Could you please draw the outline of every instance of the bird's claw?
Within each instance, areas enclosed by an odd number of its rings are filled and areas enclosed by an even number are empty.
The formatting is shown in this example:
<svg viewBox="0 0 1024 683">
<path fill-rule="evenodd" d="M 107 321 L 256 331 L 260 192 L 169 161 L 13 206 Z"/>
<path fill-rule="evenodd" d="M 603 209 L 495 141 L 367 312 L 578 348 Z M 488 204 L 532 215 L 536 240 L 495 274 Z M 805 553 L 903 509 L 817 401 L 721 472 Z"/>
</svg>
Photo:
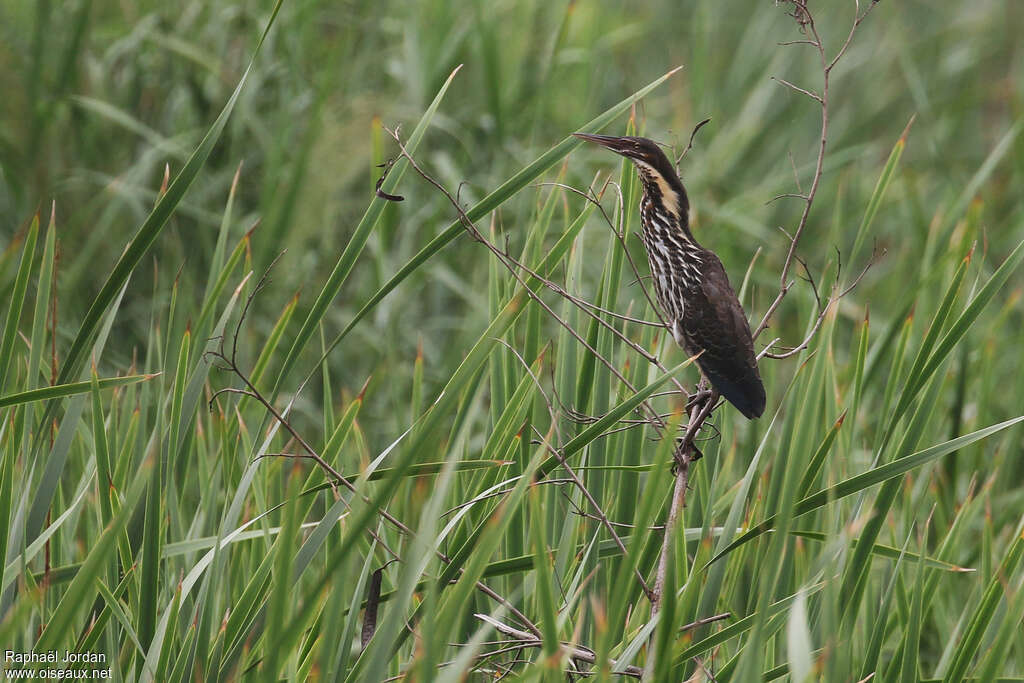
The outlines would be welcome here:
<svg viewBox="0 0 1024 683">
<path fill-rule="evenodd" d="M 677 475 L 681 467 L 687 467 L 692 463 L 702 458 L 703 454 L 701 450 L 692 443 L 688 446 L 689 455 L 681 449 L 676 449 L 671 467 L 671 472 L 673 476 Z"/>
</svg>

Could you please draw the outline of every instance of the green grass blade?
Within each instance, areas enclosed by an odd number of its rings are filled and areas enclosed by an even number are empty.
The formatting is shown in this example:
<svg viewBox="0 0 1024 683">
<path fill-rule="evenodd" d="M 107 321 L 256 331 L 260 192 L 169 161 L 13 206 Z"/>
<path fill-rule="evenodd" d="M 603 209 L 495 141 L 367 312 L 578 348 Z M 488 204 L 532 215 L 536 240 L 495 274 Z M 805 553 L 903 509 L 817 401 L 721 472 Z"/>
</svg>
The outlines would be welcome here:
<svg viewBox="0 0 1024 683">
<path fill-rule="evenodd" d="M 582 141 L 570 135 L 514 175 L 472 207 L 465 214 L 473 221 L 479 220 L 498 207 L 529 184 L 580 145 Z M 398 270 L 395 275 L 368 300 L 343 330 L 327 347 L 328 353 L 390 292 L 435 254 L 465 231 L 460 222 L 456 221 L 451 224 Z M 595 132 L 602 129 L 683 67 L 677 67 L 583 125 L 580 130 Z"/>
<path fill-rule="evenodd" d="M 22 252 L 22 256 L 6 316 L 2 339 L 0 339 L 0 392 L 4 389 L 13 357 L 14 347 L 33 263 L 35 256 L 35 248 L 39 226 L 39 217 L 37 213 L 33 218 L 28 231 Z M 35 377 L 29 380 L 34 381 Z"/>
<path fill-rule="evenodd" d="M 906 139 L 915 117 L 911 117 L 905 129 L 893 147 L 871 195 L 864 215 L 855 237 L 855 241 L 848 260 L 855 263 L 861 249 L 887 190 L 893 178 L 900 159 L 906 144 Z"/>
<path fill-rule="evenodd" d="M 993 274 L 938 343 L 921 372 L 915 389 L 920 387 L 937 369 L 978 318 L 982 311 L 1006 282 L 1024 257 L 1024 240 L 1017 246 Z"/>
<path fill-rule="evenodd" d="M 694 361 L 692 357 L 661 374 L 653 381 L 619 404 L 596 421 L 567 443 L 562 450 L 562 457 L 568 458 L 581 450 L 600 436 L 620 419 L 637 408 L 673 376 Z M 559 457 L 551 456 L 544 461 L 538 469 L 538 476 L 543 478 L 560 465 Z"/>
<path fill-rule="evenodd" d="M 925 531 L 922 535 L 921 550 L 918 558 L 916 576 L 914 583 L 915 588 L 903 644 L 902 661 L 900 672 L 900 683 L 917 683 L 919 675 L 919 664 L 920 642 L 923 618 L 924 596 L 926 585 L 924 578 L 925 564 L 924 560 L 926 547 L 923 539 L 927 538 L 928 525 L 926 523 Z"/>
<path fill-rule="evenodd" d="M 350 274 L 371 233 L 376 226 L 389 201 L 380 196 L 375 196 L 363 216 L 303 323 L 282 363 L 274 391 L 275 396 L 289 371 L 298 360 L 299 355 L 321 322 L 326 312 Z M 414 154 L 431 123 L 449 87 L 461 67 L 457 67 L 448 77 L 404 144 L 409 154 Z M 380 189 L 382 193 L 393 194 L 408 165 L 408 160 L 402 157 L 392 167 Z"/>
<path fill-rule="evenodd" d="M 975 571 L 974 569 L 963 567 L 937 558 L 933 556 L 925 556 L 888 545 L 875 542 L 870 551 L 879 557 L 898 560 L 902 557 L 914 562 L 923 561 L 926 568 L 949 572 L 962 573 Z M 829 542 L 830 536 L 823 532 L 794 529 L 790 531 L 792 535 L 807 539 L 825 543 Z M 855 546 L 859 543 L 859 539 L 851 539 L 851 545 Z"/>
<path fill-rule="evenodd" d="M 238 84 L 219 115 L 181 170 L 170 184 L 110 272 L 100 291 L 93 300 L 63 361 L 57 383 L 64 384 L 77 377 L 85 360 L 85 353 L 96 333 L 101 318 L 110 307 L 134 270 L 162 231 L 168 220 L 203 167 L 225 127 L 265 40 L 279 11 L 283 0 L 277 0 L 252 57 Z"/>
<path fill-rule="evenodd" d="M 918 394 L 918 390 L 928 376 L 925 372 L 926 364 L 936 342 L 939 337 L 958 294 L 970 260 L 970 255 L 962 260 L 954 274 L 916 356 L 907 377 L 906 386 L 895 409 L 889 419 L 889 431 L 893 429 Z"/>
<path fill-rule="evenodd" d="M 1007 597 L 1009 604 L 1000 629 L 988 651 L 986 659 L 976 675 L 979 680 L 996 680 L 998 671 L 1003 671 L 1013 643 L 1015 639 L 1019 641 L 1019 630 L 1024 621 L 1024 587 L 1019 580 L 1016 589 L 1011 589 Z"/>
<path fill-rule="evenodd" d="M 45 240 L 44 247 L 37 286 L 34 310 L 27 379 L 24 390 L 29 390 L 37 386 L 40 382 L 40 371 L 46 336 L 46 326 L 51 300 L 51 289 L 55 265 L 56 243 L 56 231 L 55 210 L 52 210 Z M 4 390 L 0 383 L 0 393 Z"/>
<path fill-rule="evenodd" d="M 297 463 L 292 468 L 288 479 L 289 501 L 285 508 L 283 527 L 274 549 L 274 563 L 267 618 L 268 628 L 264 642 L 262 668 L 263 680 L 273 683 L 278 680 L 278 671 L 283 659 L 289 655 L 290 648 L 279 648 L 288 615 L 291 610 L 292 572 L 299 520 L 298 494 L 301 484 L 300 468 Z"/>
<path fill-rule="evenodd" d="M 133 620 L 130 615 L 126 613 L 120 601 L 106 585 L 102 579 L 97 579 L 95 584 L 106 606 L 114 616 L 139 654 L 144 652 L 133 624 Z"/>
<path fill-rule="evenodd" d="M 1004 583 L 1016 575 L 1024 552 L 1024 530 L 1018 529 L 1018 535 L 1008 550 L 998 570 L 986 587 L 981 600 L 973 612 L 966 631 L 955 652 L 954 658 L 943 679 L 943 683 L 959 683 L 965 679 L 968 668 L 978 652 L 983 637 L 996 612 L 999 603 L 1005 592 Z"/>
<path fill-rule="evenodd" d="M 797 596 L 790 610 L 786 634 L 788 671 L 792 674 L 790 679 L 796 683 L 807 681 L 810 677 L 813 665 L 812 656 L 814 651 L 808 622 L 806 594 L 801 591 Z"/>
<path fill-rule="evenodd" d="M 116 539 L 140 500 L 149 478 L 149 468 L 155 467 L 155 463 L 147 462 L 139 471 L 133 484 L 128 492 L 117 516 L 104 530 L 90 549 L 82 567 L 73 580 L 61 599 L 35 644 L 36 651 L 42 652 L 57 648 L 68 641 L 73 632 L 71 626 L 75 617 L 95 593 L 94 587 L 102 572 L 104 566 L 110 559 Z"/>
<path fill-rule="evenodd" d="M 82 381 L 73 383 L 50 386 L 12 394 L 0 397 L 0 408 L 87 393 L 92 389 L 92 381 Z M 158 377 L 160 373 L 133 375 L 101 379 L 97 380 L 97 390 L 103 390 L 143 382 Z"/>
<path fill-rule="evenodd" d="M 888 480 L 899 476 L 918 467 L 1010 427 L 1024 420 L 1024 416 L 1019 416 L 900 458 L 845 480 L 833 486 L 806 497 L 794 506 L 793 516 L 799 516 L 822 507 L 828 503 L 861 491 Z M 772 529 L 775 521 L 775 514 L 768 518 L 745 533 L 716 554 L 709 563 L 713 563 L 742 545 Z"/>
<path fill-rule="evenodd" d="M 809 461 L 797 490 L 798 495 L 802 498 L 808 495 L 822 468 L 846 416 L 845 411 L 834 423 Z"/>
</svg>

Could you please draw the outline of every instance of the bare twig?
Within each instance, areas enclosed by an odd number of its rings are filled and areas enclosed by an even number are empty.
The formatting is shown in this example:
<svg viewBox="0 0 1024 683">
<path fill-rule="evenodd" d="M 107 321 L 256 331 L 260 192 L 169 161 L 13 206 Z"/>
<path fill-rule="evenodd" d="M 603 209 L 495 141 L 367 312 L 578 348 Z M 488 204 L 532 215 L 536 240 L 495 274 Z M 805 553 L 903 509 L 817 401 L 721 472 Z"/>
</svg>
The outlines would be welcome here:
<svg viewBox="0 0 1024 683">
<path fill-rule="evenodd" d="M 797 255 L 797 248 L 808 222 L 810 212 L 820 185 L 828 137 L 830 73 L 849 45 L 855 31 L 867 13 L 860 14 L 858 5 L 854 23 L 844 44 L 831 62 L 826 57 L 825 49 L 805 0 L 791 0 L 792 9 L 791 13 L 808 39 L 796 42 L 813 46 L 818 54 L 822 72 L 822 85 L 820 93 L 801 87 L 781 78 L 773 79 L 819 103 L 821 110 L 821 127 L 814 173 L 810 186 L 805 193 L 797 180 L 798 193 L 787 193 L 776 197 L 772 201 L 784 197 L 800 199 L 804 204 L 796 229 L 792 234 L 786 233 L 789 239 L 789 248 L 779 276 L 780 287 L 778 293 L 752 334 L 755 338 L 766 329 L 771 318 L 792 286 L 790 274 L 794 260 L 802 263 L 820 311 L 808 336 L 792 350 L 781 354 L 771 354 L 769 350 L 775 342 L 761 351 L 761 356 L 785 358 L 805 349 L 819 329 L 828 311 L 849 289 L 838 292 L 836 284 L 829 299 L 823 303 L 809 268 Z M 652 617 L 659 612 L 663 601 L 667 577 L 668 559 L 673 547 L 674 533 L 684 510 L 689 476 L 689 469 L 694 457 L 693 439 L 706 419 L 715 408 L 716 396 L 712 396 L 702 404 L 691 408 L 689 424 L 676 450 L 675 485 L 666 523 L 662 549 L 655 579 L 654 597 L 651 607 Z M 648 662 L 655 660 L 653 650 L 655 643 L 652 635 Z"/>
<path fill-rule="evenodd" d="M 800 87 L 784 79 L 778 78 L 773 76 L 771 79 L 779 83 L 788 87 L 797 92 L 805 95 L 821 104 L 825 103 L 823 97 L 814 92 Z"/>
<path fill-rule="evenodd" d="M 787 198 L 792 198 L 799 199 L 806 202 L 807 196 L 802 193 L 782 193 L 777 195 L 776 195 L 767 201 L 766 204 L 770 204 L 780 199 Z"/>
<path fill-rule="evenodd" d="M 855 4 L 855 19 L 851 26 L 850 30 L 844 43 L 828 65 L 825 70 L 830 73 L 844 54 L 851 43 L 856 30 L 867 16 L 874 8 L 879 0 L 870 0 L 868 8 L 862 13 L 860 13 L 860 4 L 859 0 L 854 0 Z"/>
<path fill-rule="evenodd" d="M 674 533 L 685 505 L 685 497 L 688 484 L 689 468 L 692 461 L 692 443 L 694 437 L 715 404 L 713 392 L 702 404 L 691 409 L 690 420 L 681 441 L 676 450 L 675 473 L 675 485 L 668 518 L 665 524 L 665 531 L 662 550 L 657 571 L 651 609 L 652 617 L 660 611 L 666 579 L 668 558 L 674 538 Z"/>
<path fill-rule="evenodd" d="M 473 616 L 490 625 L 498 631 L 515 639 L 524 647 L 538 648 L 543 646 L 542 640 L 534 637 L 530 634 L 510 626 L 490 616 L 478 613 Z M 590 648 L 574 643 L 560 642 L 562 650 L 570 659 L 594 665 L 598 664 L 596 653 Z M 731 613 L 723 613 L 700 619 L 683 626 L 679 632 L 685 632 L 712 623 L 730 618 Z M 643 669 L 630 665 L 619 668 L 615 661 L 608 662 L 614 675 L 622 675 L 634 678 L 640 678 L 643 674 Z M 512 648 L 501 650 L 507 652 Z"/>
<path fill-rule="evenodd" d="M 692 130 L 687 146 L 679 155 L 675 157 L 675 165 L 678 171 L 681 162 L 688 152 L 692 149 L 694 140 L 698 132 L 702 127 L 711 122 L 711 118 L 709 117 L 699 122 Z"/>
<path fill-rule="evenodd" d="M 211 409 L 217 396 L 226 393 L 238 393 L 255 399 L 292 437 L 305 451 L 304 455 L 282 453 L 268 455 L 281 457 L 309 459 L 330 476 L 329 481 L 337 497 L 336 483 L 340 483 L 354 494 L 359 493 L 353 483 L 327 462 L 298 432 L 294 427 L 253 384 L 250 378 L 239 366 L 237 357 L 238 337 L 253 300 L 266 284 L 270 270 L 278 260 L 275 259 L 249 295 L 235 329 L 230 357 L 225 351 L 225 339 L 221 335 L 217 349 L 205 351 L 204 356 L 218 360 L 245 385 L 245 389 L 218 390 L 210 400 Z M 539 628 L 508 600 L 478 580 L 475 584 L 477 589 L 506 608 L 510 613 L 539 638 L 542 634 Z M 377 514 L 404 535 L 413 536 L 410 528 L 383 508 L 377 508 Z M 394 559 L 401 559 L 376 532 L 367 530 Z M 435 550 L 435 555 L 445 564 L 451 564 L 451 558 L 439 550 Z M 364 502 L 371 502 L 368 496 L 360 494 Z"/>
<path fill-rule="evenodd" d="M 514 486 L 509 486 L 480 494 L 451 508 L 440 515 L 443 518 L 451 515 L 461 510 L 474 505 L 485 500 L 506 495 L 510 493 L 514 490 Z M 534 485 L 576 485 L 572 479 L 564 478 L 547 478 L 534 482 Z M 510 483 L 506 480 L 505 484 Z"/>
<path fill-rule="evenodd" d="M 488 615 L 478 613 L 473 616 L 490 625 L 503 634 L 511 636 L 521 641 L 525 647 L 543 647 L 542 639 L 508 625 Z M 598 663 L 596 653 L 591 649 L 575 644 L 562 642 L 561 649 L 572 659 L 594 664 Z M 613 673 L 639 679 L 644 671 L 638 667 L 631 665 L 626 666 L 619 669 L 614 661 L 610 662 Z"/>
<path fill-rule="evenodd" d="M 755 338 L 764 332 L 798 276 L 810 285 L 818 310 L 808 335 L 793 348 L 776 347 L 777 339 L 765 346 L 758 357 L 787 358 L 806 350 L 839 299 L 853 287 L 842 289 L 835 283 L 826 297 L 798 252 L 821 181 L 828 139 L 831 73 L 851 43 L 856 30 L 872 8 L 862 13 L 858 1 L 853 24 L 844 43 L 830 60 L 805 0 L 792 0 L 788 3 L 805 39 L 784 43 L 814 46 L 821 65 L 822 82 L 811 89 L 777 77 L 775 81 L 819 104 L 822 113 L 814 171 L 806 190 L 802 185 L 791 157 L 797 192 L 780 194 L 770 201 L 788 197 L 804 203 L 794 230 L 782 230 L 789 245 L 779 275 L 779 289 L 753 333 Z M 512 276 L 525 293 L 613 375 L 624 387 L 637 392 L 622 370 L 552 309 L 538 293 L 538 284 L 550 290 L 594 320 L 636 355 L 664 370 L 657 353 L 645 349 L 624 334 L 620 322 L 664 327 L 665 322 L 629 252 L 625 230 L 620 231 L 600 203 L 607 187 L 615 188 L 620 218 L 624 213 L 622 190 L 614 183 L 606 181 L 598 194 L 592 187 L 584 191 L 559 183 L 549 183 L 576 194 L 595 205 L 614 234 L 659 322 L 648 321 L 613 312 L 569 291 L 570 283 L 560 285 L 512 256 L 506 243 L 503 247 L 481 232 L 459 204 L 458 190 L 454 196 L 412 158 L 396 131 L 390 131 L 407 161 L 422 178 L 444 194 L 458 214 L 459 221 L 471 238 L 483 244 Z M 715 427 L 709 417 L 722 403 L 704 381 L 694 392 L 688 392 L 673 378 L 679 391 L 687 396 L 688 423 L 675 444 L 674 488 L 664 529 L 663 543 L 652 589 L 639 574 L 639 584 L 650 599 L 652 616 L 658 614 L 666 598 L 668 558 L 683 520 L 691 465 L 701 454 L 696 445 L 704 427 Z M 559 443 L 549 443 L 550 438 L 534 428 L 540 443 L 559 460 L 568 476 L 543 483 L 572 485 L 581 491 L 590 510 L 579 508 L 579 500 L 573 502 L 579 513 L 599 521 L 624 553 L 626 549 L 612 522 L 566 460 Z M 542 636 L 535 626 L 525 631 L 484 615 L 476 615 L 514 641 L 500 643 L 497 649 L 483 654 L 480 660 L 514 652 L 516 658 L 510 663 L 488 665 L 493 673 L 508 676 L 524 649 L 542 647 Z M 639 416 L 624 419 L 608 433 L 650 424 L 661 438 L 668 438 L 668 418 L 645 401 L 638 410 Z M 570 662 L 566 675 L 572 677 L 589 675 L 578 670 L 571 662 L 597 663 L 595 652 L 574 642 L 563 642 L 560 647 Z M 560 400 L 551 401 L 523 358 L 509 346 L 527 369 L 544 398 L 554 426 L 558 425 Z M 503 482 L 458 508 L 507 493 L 509 482 Z M 583 422 L 595 419 L 563 406 L 561 414 Z M 687 146 L 675 160 L 677 165 L 692 147 L 696 133 L 707 121 L 695 126 Z M 245 388 L 228 391 L 262 400 L 248 381 Z M 615 673 L 638 678 L 645 672 L 632 665 Z M 318 458 L 293 431 L 288 429 L 307 453 L 288 457 Z M 725 617 L 720 615 L 694 624 L 694 628 Z M 228 359 L 223 353 L 219 359 L 233 366 L 234 354 Z M 803 274 L 795 273 L 795 262 L 803 266 Z M 532 626 L 527 618 L 516 612 L 515 617 Z M 654 661 L 653 651 L 648 651 L 648 661 Z M 269 405 L 264 406 L 282 421 Z"/>
<path fill-rule="evenodd" d="M 755 339 L 766 329 L 772 317 L 792 286 L 789 277 L 793 262 L 797 260 L 797 248 L 808 222 L 810 212 L 819 188 L 823 170 L 828 137 L 831 72 L 849 46 L 856 30 L 876 3 L 872 1 L 870 7 L 861 14 L 858 0 L 856 0 L 855 18 L 845 42 L 830 61 L 826 56 L 825 48 L 815 25 L 814 20 L 805 0 L 788 0 L 792 8 L 790 14 L 794 17 L 807 38 L 795 43 L 812 45 L 816 50 L 822 70 L 822 85 L 820 94 L 795 85 L 783 79 L 774 78 L 779 82 L 803 94 L 807 95 L 819 103 L 821 111 L 821 124 L 814 171 L 809 189 L 805 194 L 798 184 L 799 194 L 785 194 L 779 196 L 794 196 L 803 200 L 804 206 L 795 231 L 791 234 L 788 251 L 780 273 L 780 290 L 753 331 Z"/>
<path fill-rule="evenodd" d="M 600 505 L 587 488 L 568 464 L 560 449 L 553 447 L 535 428 L 535 433 L 540 437 L 544 446 L 559 462 L 594 510 L 595 514 L 612 538 L 625 557 L 627 553 L 626 546 L 618 535 L 606 514 L 602 509 Z M 638 569 L 634 569 L 638 582 L 647 596 L 652 599 L 654 594 Z"/>
<path fill-rule="evenodd" d="M 685 632 L 696 629 L 709 624 L 731 618 L 731 613 L 726 612 L 723 613 L 699 619 L 693 622 L 687 624 L 681 627 L 680 632 Z"/>
<path fill-rule="evenodd" d="M 586 349 L 598 360 L 625 386 L 636 394 L 637 389 L 610 360 L 604 357 L 566 321 L 559 316 L 529 285 L 520 273 L 520 270 L 561 295 L 571 302 L 578 303 L 564 289 L 530 269 L 482 235 L 457 201 L 443 185 L 424 170 L 406 149 L 396 131 L 387 130 L 397 142 L 402 154 L 420 177 L 433 186 L 445 196 L 456 211 L 460 222 L 473 239 L 484 245 L 514 277 L 527 295 L 540 306 L 554 320 L 570 333 L 577 342 Z M 663 367 L 657 359 L 587 307 L 577 304 L 579 309 L 587 314 L 635 351 L 651 362 Z M 660 432 L 665 428 L 664 423 L 648 402 L 644 401 L 641 406 L 651 418 L 651 426 Z"/>
</svg>

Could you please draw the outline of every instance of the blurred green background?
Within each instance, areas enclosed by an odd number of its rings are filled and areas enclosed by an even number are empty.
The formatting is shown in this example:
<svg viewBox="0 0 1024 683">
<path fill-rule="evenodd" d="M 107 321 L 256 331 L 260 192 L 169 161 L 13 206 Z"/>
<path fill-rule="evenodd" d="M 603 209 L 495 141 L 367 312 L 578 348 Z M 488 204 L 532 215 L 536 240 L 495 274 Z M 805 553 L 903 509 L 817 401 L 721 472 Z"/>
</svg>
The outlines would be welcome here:
<svg viewBox="0 0 1024 683">
<path fill-rule="evenodd" d="M 758 246 L 764 251 L 753 278 L 753 310 L 762 312 L 776 289 L 775 273 L 787 246 L 778 226 L 793 226 L 800 207 L 792 199 L 765 204 L 774 195 L 795 190 L 790 156 L 806 184 L 816 152 L 818 107 L 768 78 L 816 85 L 815 59 L 809 46 L 778 47 L 777 42 L 799 38 L 793 20 L 772 3 L 324 2 L 286 2 L 225 133 L 207 166 L 151 252 L 162 281 L 156 297 L 176 275 L 196 299 L 201 293 L 231 179 L 241 163 L 233 238 L 260 220 L 251 245 L 257 270 L 288 249 L 258 309 L 275 313 L 298 291 L 300 312 L 324 280 L 369 200 L 379 161 L 396 153 L 374 124 L 411 126 L 454 66 L 464 63 L 430 132 L 421 160 L 470 204 L 539 153 L 629 93 L 679 64 L 685 68 L 640 105 L 638 117 L 648 136 L 682 146 L 696 121 L 712 117 L 682 167 L 701 239 L 718 252 L 737 280 Z M 62 329 L 77 329 L 76 318 L 154 203 L 166 163 L 176 173 L 225 101 L 248 61 L 272 3 L 41 2 L 4 3 L 0 32 L 0 89 L 5 93 L 0 136 L 0 241 L 8 250 L 35 210 L 56 201 L 61 258 L 58 274 Z M 927 2 L 882 3 L 835 72 L 829 155 L 822 194 L 801 252 L 818 270 L 833 247 L 849 251 L 853 229 L 838 202 L 862 206 L 895 139 L 917 113 L 899 178 L 873 235 L 888 253 L 842 310 L 858 320 L 869 300 L 880 322 L 897 312 L 891 295 L 907 285 L 934 215 L 952 221 L 956 201 L 979 198 L 985 244 L 997 262 L 1020 234 L 1019 188 L 1024 142 L 1016 137 L 986 184 L 963 195 L 973 175 L 1021 114 L 1024 55 L 1019 39 L 1024 7 L 1008 0 L 938 8 Z M 475 338 L 485 303 L 481 292 L 488 259 L 479 247 L 461 239 L 400 287 L 331 359 L 343 385 L 356 390 L 370 373 L 404 403 L 412 360 L 421 341 L 428 371 L 448 365 Z M 408 201 L 390 208 L 388 226 L 373 236 L 367 256 L 328 315 L 329 330 L 345 324 L 370 293 L 453 218 L 443 198 L 411 176 L 400 187 Z M 104 363 L 122 369 L 147 335 L 154 269 L 147 266 L 134 275 Z M 828 2 L 819 8 L 822 36 L 833 46 L 847 32 L 853 3 Z M 540 194 L 526 192 L 499 213 L 499 231 L 514 245 L 522 242 L 521 220 Z M 613 160 L 587 149 L 570 158 L 567 181 L 584 186 Z M 397 429 L 382 404 L 378 424 L 385 435 Z M 1007 372 L 1021 360 L 1011 352 Z"/>
<path fill-rule="evenodd" d="M 463 236 L 417 267 L 351 331 L 301 393 L 295 393 L 329 341 L 393 275 L 457 217 L 445 197 L 407 170 L 353 269 L 292 370 L 277 378 L 281 360 L 373 198 L 381 164 L 398 153 L 384 126 L 409 135 L 453 69 L 462 64 L 414 156 L 468 208 L 573 131 L 679 64 L 684 68 L 635 106 L 632 126 L 681 151 L 697 121 L 711 117 L 681 164 L 697 238 L 723 260 L 755 323 L 773 300 L 801 202 L 774 196 L 809 186 L 820 136 L 820 108 L 772 78 L 820 89 L 822 69 L 813 47 L 779 44 L 804 38 L 786 8 L 773 2 L 285 1 L 210 158 L 129 281 L 97 368 L 99 376 L 162 371 L 159 379 L 70 408 L 69 443 L 48 444 L 42 405 L 1 413 L 0 511 L 11 513 L 0 636 L 29 649 L 78 574 L 110 519 L 94 492 L 97 435 L 109 431 L 113 488 L 127 496 L 142 458 L 166 439 L 178 450 L 130 521 L 107 579 L 139 561 L 138 586 L 125 580 L 124 618 L 114 621 L 108 600 L 103 629 L 89 636 L 84 602 L 63 642 L 113 651 L 124 678 L 142 677 L 144 655 L 181 678 L 261 670 L 268 680 L 325 670 L 334 650 L 360 652 L 325 616 L 364 595 L 354 578 L 389 559 L 363 534 L 340 571 L 324 550 L 301 577 L 266 559 L 289 557 L 304 537 L 294 524 L 323 517 L 331 498 L 261 519 L 262 538 L 247 539 L 202 577 L 204 600 L 175 601 L 176 585 L 214 538 L 295 493 L 290 462 L 251 463 L 268 422 L 258 404 L 228 402 L 209 416 L 201 399 L 232 381 L 216 373 L 204 384 L 201 332 L 249 270 L 258 275 L 283 252 L 241 329 L 239 352 L 244 368 L 260 363 L 264 391 L 279 382 L 281 406 L 294 397 L 293 422 L 318 445 L 358 410 L 337 465 L 358 472 L 421 417 L 492 322 L 515 283 L 482 246 Z M 749 526 L 789 508 L 777 496 L 814 462 L 804 494 L 1024 412 L 1024 275 L 1015 271 L 976 318 L 969 304 L 1024 236 L 1024 4 L 1014 0 L 947 3 L 881 1 L 864 22 L 832 76 L 828 147 L 821 184 L 799 253 L 826 290 L 841 260 L 845 283 L 880 256 L 807 352 L 791 360 L 761 362 L 769 397 L 765 419 L 748 425 L 728 407 L 715 420 L 720 435 L 697 466 L 677 582 L 675 625 L 723 611 L 767 620 L 701 650 L 727 679 L 754 671 L 778 679 L 812 655 L 820 681 L 858 681 L 863 662 L 879 660 L 876 680 L 941 680 L 965 658 L 987 674 L 1024 675 L 1020 555 L 1024 460 L 1019 427 L 914 471 L 876 499 L 874 487 L 798 519 L 805 538 L 758 538 L 709 571 L 704 565 L 727 519 Z M 41 374 L 29 371 L 34 297 L 45 294 L 36 253 L 3 395 L 47 384 L 118 258 L 156 204 L 166 167 L 177 175 L 233 93 L 271 16 L 273 2 L 37 1 L 0 4 L 0 302 L 15 301 L 23 247 L 37 211 L 42 245 L 51 204 L 56 210 L 55 339 L 47 337 Z M 610 537 L 551 486 L 536 509 L 519 498 L 510 533 L 484 560 L 528 559 L 486 575 L 550 634 L 626 653 L 646 619 L 639 589 L 612 590 L 636 566 L 649 577 L 661 536 L 635 532 L 633 566 L 605 559 Z M 496 351 L 432 429 L 452 429 L 409 452 L 409 463 L 515 457 L 507 476 L 524 472 L 536 444 L 491 441 L 526 375 L 516 359 Z M 612 518 L 654 524 L 663 520 L 670 479 L 628 469 L 656 461 L 658 443 L 635 430 L 591 445 L 584 480 Z M 580 412 L 604 413 L 628 395 L 536 306 L 501 338 L 532 360 L 541 346 L 555 342 L 541 384 Z M 594 214 L 552 277 L 583 297 L 653 319 L 630 273 L 616 273 L 608 227 Z M 476 224 L 514 253 L 552 244 L 584 209 L 580 199 L 531 184 Z M 434 652 L 388 642 L 402 624 L 385 625 L 356 670 L 400 675 L 410 662 L 436 662 L 459 654 L 443 638 L 468 640 L 489 602 L 449 606 L 450 593 L 417 592 L 444 617 Z M 496 483 L 493 475 L 459 472 L 453 486 L 424 477 L 398 484 L 388 510 L 417 529 L 424 512 L 460 505 Z M 620 182 L 620 160 L 582 146 L 535 182 Z M 799 279 L 762 339 L 801 340 L 815 314 L 812 289 Z M 18 526 L 41 488 L 53 491 L 52 516 L 76 510 L 21 566 L 18 554 L 39 536 Z M 810 5 L 830 55 L 848 34 L 856 3 L 828 0 Z M 883 168 L 905 130 L 907 143 L 868 234 L 859 230 Z M 656 376 L 619 342 L 601 336 L 601 349 L 641 387 Z M 384 588 L 410 620 L 416 575 L 403 584 L 406 562 L 385 572 Z M 216 633 L 221 617 L 243 598 L 270 611 L 268 636 L 260 618 Z M 873 512 L 883 521 L 876 556 L 854 557 L 851 546 Z M 224 260 L 218 237 L 243 254 L 221 297 L 208 289 Z M 558 589 L 572 577 L 587 597 L 558 595 L 535 546 L 557 555 Z M 658 672 L 694 673 L 684 633 Z M 672 344 L 625 326 L 673 368 L 685 358 Z M 493 509 L 472 512 L 442 545 L 452 552 Z M 810 590 L 799 620 L 763 608 Z M 847 581 L 862 570 L 871 580 L 846 620 Z M 952 341 L 927 378 L 916 375 L 940 333 Z M 594 614 L 605 601 L 622 622 L 610 641 Z M 526 409 L 538 431 L 548 430 L 544 401 L 530 393 Z M 153 640 L 158 616 L 169 611 L 179 630 Z M 974 646 L 961 646 L 979 614 L 987 619 Z M 538 659 L 526 675 L 563 680 Z M 55 568 L 54 588 L 37 600 L 32 591 Z M 387 528 L 383 539 L 412 554 L 406 538 Z M 571 323 L 598 338 L 585 316 L 565 313 Z M 602 204 L 620 222 L 615 191 L 610 188 Z M 425 553 L 423 580 L 441 572 Z M 318 588 L 344 570 L 330 597 Z M 567 438 L 583 430 L 559 415 Z M 626 114 L 604 132 L 626 132 Z M 835 443 L 834 422 L 851 410 Z M 551 626 L 552 595 L 563 621 Z"/>
</svg>

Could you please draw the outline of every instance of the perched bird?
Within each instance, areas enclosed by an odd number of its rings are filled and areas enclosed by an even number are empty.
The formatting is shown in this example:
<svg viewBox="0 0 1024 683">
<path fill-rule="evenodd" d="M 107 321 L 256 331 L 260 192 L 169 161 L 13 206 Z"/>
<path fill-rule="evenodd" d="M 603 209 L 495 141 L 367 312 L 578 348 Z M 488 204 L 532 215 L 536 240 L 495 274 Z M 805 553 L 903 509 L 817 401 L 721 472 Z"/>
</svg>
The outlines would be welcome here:
<svg viewBox="0 0 1024 683">
<path fill-rule="evenodd" d="M 759 373 L 749 324 L 720 260 L 714 253 L 698 244 L 689 228 L 687 194 L 669 159 L 654 141 L 641 137 L 620 137 L 575 133 L 576 137 L 595 143 L 631 160 L 636 167 L 643 190 L 641 209 L 642 239 L 645 247 L 658 301 L 675 341 L 690 355 L 701 354 L 695 361 L 713 389 L 731 403 L 748 419 L 760 417 L 765 409 L 766 395 Z"/>
</svg>

